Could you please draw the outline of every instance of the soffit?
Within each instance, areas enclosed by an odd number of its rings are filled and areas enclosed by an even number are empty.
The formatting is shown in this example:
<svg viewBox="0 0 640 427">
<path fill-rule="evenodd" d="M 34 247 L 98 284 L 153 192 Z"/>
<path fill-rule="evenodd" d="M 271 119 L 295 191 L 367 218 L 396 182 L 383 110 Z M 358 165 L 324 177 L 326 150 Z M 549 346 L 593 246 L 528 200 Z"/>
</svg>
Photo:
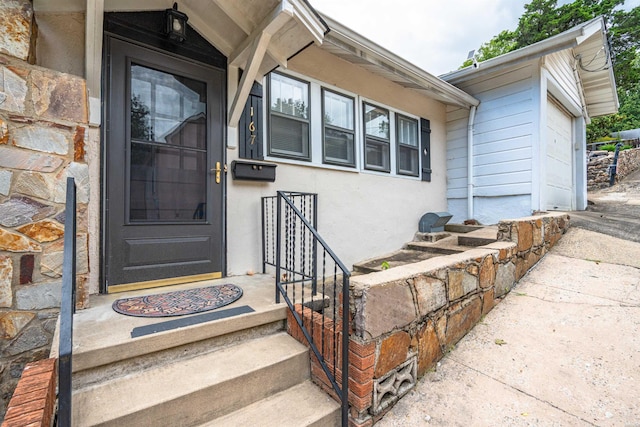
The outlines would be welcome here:
<svg viewBox="0 0 640 427">
<path fill-rule="evenodd" d="M 405 88 L 413 90 L 449 105 L 455 105 L 467 108 L 473 105 L 478 105 L 479 101 L 465 92 L 410 63 L 387 50 L 345 27 L 323 14 L 323 18 L 330 28 L 324 39 L 321 48 L 333 55 L 393 82 Z"/>
<path fill-rule="evenodd" d="M 315 42 L 320 44 L 327 29 L 323 21 L 304 0 L 182 0 L 177 2 L 179 10 L 187 14 L 189 24 L 207 40 L 237 65 L 244 68 L 250 56 L 252 42 L 262 30 L 271 31 L 269 44 L 265 55 L 259 68 L 261 73 L 265 73 L 279 65 L 284 66 L 289 58 L 311 43 Z M 172 7 L 174 0 L 96 0 L 104 5 L 104 12 L 136 12 L 167 9 Z M 86 10 L 86 0 L 34 0 L 35 12 L 80 12 Z M 267 21 L 275 19 L 279 14 L 285 14 L 286 22 L 282 21 L 278 28 L 269 28 Z"/>
<path fill-rule="evenodd" d="M 619 106 L 616 90 L 615 80 L 606 38 L 604 33 L 598 32 L 587 38 L 574 49 L 575 66 L 582 82 L 587 112 L 590 117 L 594 117 L 616 113 Z"/>
</svg>

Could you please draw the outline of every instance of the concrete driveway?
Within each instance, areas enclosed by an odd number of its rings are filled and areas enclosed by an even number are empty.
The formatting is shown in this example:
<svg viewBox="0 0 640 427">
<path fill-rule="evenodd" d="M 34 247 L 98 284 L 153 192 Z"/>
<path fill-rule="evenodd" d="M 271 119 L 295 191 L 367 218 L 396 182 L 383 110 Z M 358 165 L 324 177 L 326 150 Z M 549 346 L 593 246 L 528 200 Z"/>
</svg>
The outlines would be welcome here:
<svg viewBox="0 0 640 427">
<path fill-rule="evenodd" d="M 640 426 L 640 244 L 573 227 L 553 250 L 520 281 L 510 294 L 445 356 L 434 371 L 426 374 L 414 390 L 406 395 L 376 426 Z"/>
</svg>

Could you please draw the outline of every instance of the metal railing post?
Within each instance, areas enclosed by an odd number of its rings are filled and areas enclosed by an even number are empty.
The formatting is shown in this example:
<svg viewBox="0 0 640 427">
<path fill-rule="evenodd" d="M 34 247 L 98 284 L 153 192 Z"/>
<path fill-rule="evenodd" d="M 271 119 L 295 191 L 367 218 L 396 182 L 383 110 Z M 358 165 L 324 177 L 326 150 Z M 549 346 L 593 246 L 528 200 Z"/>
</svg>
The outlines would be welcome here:
<svg viewBox="0 0 640 427">
<path fill-rule="evenodd" d="M 75 294 L 76 284 L 76 192 L 74 178 L 68 177 L 67 184 L 65 215 L 64 248 L 63 263 L 62 296 L 60 314 L 59 359 L 58 371 L 59 381 L 58 412 L 58 427 L 70 427 L 72 423 L 72 359 L 73 337 L 73 316 L 75 312 L 76 298 Z"/>
<path fill-rule="evenodd" d="M 276 278 L 276 303 L 280 303 L 280 294 L 279 289 L 281 282 L 281 199 L 282 195 L 279 190 L 277 193 L 277 200 L 276 207 L 277 211 L 276 216 Z"/>
</svg>

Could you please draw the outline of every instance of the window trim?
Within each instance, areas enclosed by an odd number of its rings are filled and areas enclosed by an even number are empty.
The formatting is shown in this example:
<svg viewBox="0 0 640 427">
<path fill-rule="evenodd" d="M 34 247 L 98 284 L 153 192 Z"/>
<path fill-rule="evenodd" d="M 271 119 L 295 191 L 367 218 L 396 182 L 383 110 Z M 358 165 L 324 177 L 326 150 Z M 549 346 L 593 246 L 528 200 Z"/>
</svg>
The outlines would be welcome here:
<svg viewBox="0 0 640 427">
<path fill-rule="evenodd" d="M 363 99 L 361 103 L 362 107 L 362 127 L 363 163 L 364 169 L 391 174 L 392 157 L 391 148 L 392 133 L 391 124 L 392 121 L 391 116 L 391 110 Z M 389 140 L 375 136 L 367 134 L 366 127 L 366 107 L 367 105 L 374 108 L 382 110 L 386 112 L 389 124 Z M 377 145 L 387 150 L 388 158 L 388 168 L 380 167 L 374 165 L 370 165 L 367 161 L 367 149 L 369 141 L 373 144 Z"/>
<path fill-rule="evenodd" d="M 293 159 L 300 161 L 312 162 L 312 129 L 311 86 L 311 82 L 298 77 L 276 71 L 274 71 L 266 76 L 267 82 L 266 111 L 268 131 L 266 133 L 267 152 L 270 157 Z M 277 74 L 283 77 L 298 81 L 306 85 L 307 97 L 308 102 L 307 109 L 307 118 L 305 119 L 274 111 L 271 110 L 272 92 L 272 83 L 271 74 Z M 292 152 L 289 154 L 275 151 L 272 147 L 272 133 L 273 129 L 272 120 L 272 115 L 285 119 L 307 124 L 307 133 L 306 156 L 303 151 L 299 156 Z"/>
<path fill-rule="evenodd" d="M 341 166 L 345 167 L 356 168 L 357 164 L 357 152 L 356 148 L 357 144 L 356 123 L 357 112 L 356 109 L 356 98 L 326 87 L 320 83 L 321 103 L 321 117 L 322 127 L 321 131 L 322 135 L 322 163 L 325 164 Z M 353 129 L 344 128 L 339 126 L 334 126 L 326 123 L 325 104 L 325 92 L 329 92 L 334 94 L 351 100 L 351 104 L 353 121 Z M 327 128 L 351 134 L 352 136 L 351 149 L 353 153 L 353 157 L 352 162 L 328 159 L 326 152 L 326 130 Z"/>
<path fill-rule="evenodd" d="M 420 119 L 413 118 L 401 113 L 395 113 L 396 130 L 395 134 L 396 140 L 396 173 L 399 175 L 415 177 L 419 177 L 421 168 L 420 159 L 420 146 L 421 142 L 420 123 Z M 403 119 L 415 122 L 416 126 L 416 146 L 402 143 L 399 136 L 400 128 L 398 124 L 401 119 Z M 408 149 L 414 152 L 416 157 L 417 163 L 415 173 L 411 171 L 401 169 L 400 164 L 400 148 Z"/>
<path fill-rule="evenodd" d="M 309 89 L 309 106 L 308 113 L 309 133 L 309 159 L 270 153 L 270 95 L 270 74 L 266 75 L 263 80 L 263 85 L 268 91 L 263 98 L 263 121 L 267 126 L 267 131 L 263 132 L 262 139 L 265 154 L 264 160 L 276 163 L 338 171 L 392 177 L 418 181 L 422 181 L 421 175 L 423 158 L 419 155 L 418 164 L 419 171 L 417 175 L 400 173 L 397 166 L 398 148 L 396 132 L 396 116 L 399 115 L 418 122 L 418 134 L 419 154 L 422 149 L 422 117 L 413 113 L 405 111 L 359 94 L 291 70 L 284 70 L 278 69 L 273 72 L 289 78 L 295 79 L 307 84 Z M 331 163 L 325 162 L 324 135 L 324 97 L 322 93 L 326 90 L 354 100 L 354 165 L 350 166 L 345 163 Z M 389 171 L 365 167 L 366 155 L 364 116 L 364 103 L 386 110 L 389 114 L 389 142 L 382 140 L 389 148 Z"/>
</svg>

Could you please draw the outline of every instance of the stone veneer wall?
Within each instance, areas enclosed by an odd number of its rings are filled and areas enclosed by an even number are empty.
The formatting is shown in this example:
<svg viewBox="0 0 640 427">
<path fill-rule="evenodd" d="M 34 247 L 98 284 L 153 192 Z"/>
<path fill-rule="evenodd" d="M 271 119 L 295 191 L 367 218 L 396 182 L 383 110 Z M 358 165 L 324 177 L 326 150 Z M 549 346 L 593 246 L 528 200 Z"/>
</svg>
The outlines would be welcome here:
<svg viewBox="0 0 640 427">
<path fill-rule="evenodd" d="M 588 162 L 587 169 L 588 190 L 595 190 L 609 187 L 609 166 L 613 164 L 614 153 L 608 155 L 595 158 Z M 631 173 L 640 169 L 640 148 L 619 151 L 618 165 L 616 172 L 616 183 Z"/>
<path fill-rule="evenodd" d="M 403 395 L 414 387 L 418 378 L 422 376 L 478 322 L 484 314 L 488 313 L 527 271 L 543 257 L 569 228 L 569 216 L 560 212 L 512 220 L 500 221 L 497 242 L 458 254 L 444 256 L 352 278 L 350 296 L 352 327 L 349 352 L 349 381 L 350 423 L 354 426 L 372 426 Z M 340 339 L 339 327 L 317 313 L 312 316 L 310 310 L 306 310 L 302 321 L 320 331 L 323 327 L 334 334 L 335 339 Z M 329 383 L 312 355 L 312 376 L 315 382 L 333 395 Z M 304 338 L 291 314 L 288 324 L 290 335 L 304 343 Z M 337 369 L 338 379 L 342 373 Z"/>
<path fill-rule="evenodd" d="M 4 0 L 0 7 L 0 420 L 4 415 L 6 407 L 26 363 L 48 357 L 60 303 L 64 224 L 64 209 L 66 176 L 76 177 L 78 202 L 78 302 L 81 307 L 88 295 L 84 290 L 88 271 L 87 229 L 86 209 L 89 198 L 88 167 L 86 162 L 87 108 L 86 86 L 83 79 L 29 64 L 35 35 L 31 3 L 27 0 Z"/>
</svg>

